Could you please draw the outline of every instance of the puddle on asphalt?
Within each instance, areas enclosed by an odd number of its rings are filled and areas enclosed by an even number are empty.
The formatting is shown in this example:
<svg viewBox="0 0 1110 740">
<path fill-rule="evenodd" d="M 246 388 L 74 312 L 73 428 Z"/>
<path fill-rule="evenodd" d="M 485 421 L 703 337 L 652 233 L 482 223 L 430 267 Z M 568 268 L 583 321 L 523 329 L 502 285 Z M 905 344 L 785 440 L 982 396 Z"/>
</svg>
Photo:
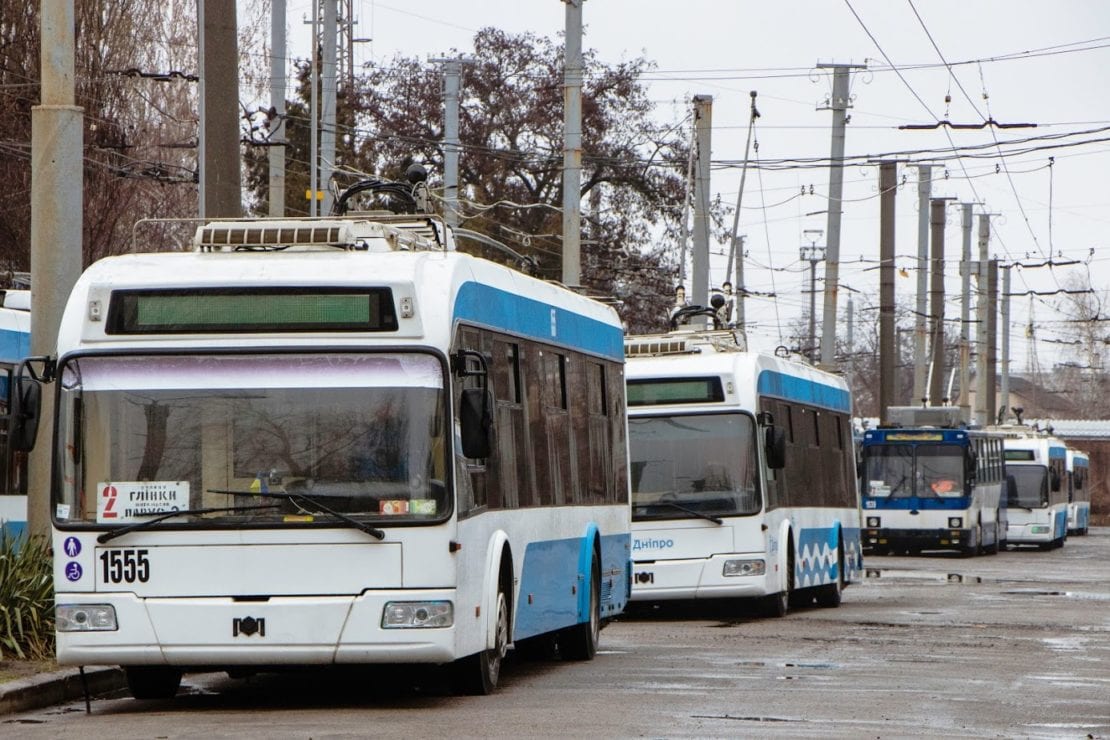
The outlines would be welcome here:
<svg viewBox="0 0 1110 740">
<path fill-rule="evenodd" d="M 1030 588 L 1028 589 L 1013 589 L 1001 592 L 1006 595 L 1043 596 L 1061 597 L 1079 600 L 1096 601 L 1110 601 L 1110 593 L 1077 592 L 1048 589 L 1040 589 Z"/>
<path fill-rule="evenodd" d="M 864 568 L 865 579 L 900 580 L 957 584 L 980 584 L 985 582 L 983 578 L 978 576 L 970 576 L 957 573 L 950 573 L 919 570 L 897 569 Z"/>
<path fill-rule="evenodd" d="M 762 716 L 737 716 L 726 714 L 722 715 L 691 715 L 691 718 L 698 719 L 713 719 L 751 722 L 770 723 L 777 723 L 798 722 L 805 721 L 799 718 L 772 717 Z"/>
</svg>

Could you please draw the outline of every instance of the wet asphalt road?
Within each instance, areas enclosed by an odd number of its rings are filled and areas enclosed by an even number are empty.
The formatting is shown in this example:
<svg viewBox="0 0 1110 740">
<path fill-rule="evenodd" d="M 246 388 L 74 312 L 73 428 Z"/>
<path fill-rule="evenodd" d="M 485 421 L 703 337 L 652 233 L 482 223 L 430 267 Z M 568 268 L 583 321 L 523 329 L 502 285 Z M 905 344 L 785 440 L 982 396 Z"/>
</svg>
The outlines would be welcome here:
<svg viewBox="0 0 1110 740">
<path fill-rule="evenodd" d="M 0 736 L 45 738 L 256 737 L 876 737 L 1110 737 L 1110 528 L 1099 528 L 1055 551 L 1024 550 L 967 559 L 945 554 L 867 558 L 868 577 L 848 589 L 840 609 L 799 609 L 780 620 L 759 618 L 747 606 L 688 604 L 638 608 L 607 627 L 602 634 L 602 651 L 592 663 L 507 661 L 498 693 L 490 697 L 452 697 L 438 671 L 389 669 L 262 676 L 237 681 L 220 674 L 188 675 L 176 700 L 140 702 L 124 697 L 94 699 L 89 717 L 80 703 L 0 719 Z"/>
</svg>

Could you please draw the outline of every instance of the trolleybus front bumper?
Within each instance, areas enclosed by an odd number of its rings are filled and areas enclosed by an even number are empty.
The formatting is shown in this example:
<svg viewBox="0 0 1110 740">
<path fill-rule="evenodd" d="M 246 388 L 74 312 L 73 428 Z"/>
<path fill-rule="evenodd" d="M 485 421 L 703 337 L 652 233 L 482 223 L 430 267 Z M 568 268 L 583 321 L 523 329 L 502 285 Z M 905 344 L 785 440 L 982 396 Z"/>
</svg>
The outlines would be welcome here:
<svg viewBox="0 0 1110 740">
<path fill-rule="evenodd" d="M 57 632 L 57 662 L 62 665 L 92 665 L 254 666 L 392 663 L 445 663 L 457 658 L 455 627 L 383 628 L 383 613 L 388 602 L 452 602 L 453 590 L 398 590 L 366 592 L 358 596 L 277 597 L 258 601 L 215 597 L 189 598 L 141 598 L 129 593 L 64 593 L 57 595 L 58 606 L 102 605 L 111 606 L 117 625 L 116 629 Z"/>
<path fill-rule="evenodd" d="M 973 531 L 965 529 L 908 529 L 864 528 L 862 532 L 863 546 L 866 552 L 877 553 L 888 551 L 907 550 L 914 551 L 936 549 L 963 549 L 972 545 Z"/>
</svg>

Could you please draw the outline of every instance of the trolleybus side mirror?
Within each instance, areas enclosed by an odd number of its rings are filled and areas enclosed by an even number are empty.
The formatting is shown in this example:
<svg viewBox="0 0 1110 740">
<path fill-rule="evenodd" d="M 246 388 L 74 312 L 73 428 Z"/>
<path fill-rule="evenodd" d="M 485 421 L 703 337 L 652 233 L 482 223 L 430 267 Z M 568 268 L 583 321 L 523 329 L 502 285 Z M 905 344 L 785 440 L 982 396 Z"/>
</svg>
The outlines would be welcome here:
<svg viewBox="0 0 1110 740">
<path fill-rule="evenodd" d="M 1018 491 L 1016 481 L 1013 475 L 1006 475 L 1006 492 L 1005 501 L 1007 502 L 1016 501 L 1018 497 Z"/>
<path fill-rule="evenodd" d="M 462 451 L 465 457 L 474 459 L 487 458 L 491 454 L 490 431 L 492 424 L 492 404 L 489 392 L 481 388 L 468 388 L 462 390 L 460 404 L 460 427 Z"/>
<path fill-rule="evenodd" d="M 37 380 L 18 371 L 12 378 L 11 405 L 11 424 L 9 434 L 9 443 L 12 450 L 19 452 L 30 452 L 35 445 L 41 409 L 41 383 Z M 22 364 L 17 370 L 23 370 Z"/>
<path fill-rule="evenodd" d="M 785 449 L 786 445 L 785 430 L 779 427 L 771 425 L 765 428 L 765 448 L 768 467 L 772 469 L 781 469 L 785 467 Z"/>
<path fill-rule="evenodd" d="M 10 389 L 10 401 L 9 446 L 12 451 L 27 452 L 32 450 L 35 443 L 41 411 L 41 384 L 53 382 L 57 366 L 55 358 L 48 356 L 30 356 L 21 361 L 12 375 Z M 36 371 L 36 364 L 41 368 Z"/>
<path fill-rule="evenodd" d="M 1051 492 L 1056 492 L 1060 490 L 1061 486 L 1061 481 L 1060 476 L 1057 470 L 1050 468 L 1049 472 L 1050 488 Z"/>
</svg>

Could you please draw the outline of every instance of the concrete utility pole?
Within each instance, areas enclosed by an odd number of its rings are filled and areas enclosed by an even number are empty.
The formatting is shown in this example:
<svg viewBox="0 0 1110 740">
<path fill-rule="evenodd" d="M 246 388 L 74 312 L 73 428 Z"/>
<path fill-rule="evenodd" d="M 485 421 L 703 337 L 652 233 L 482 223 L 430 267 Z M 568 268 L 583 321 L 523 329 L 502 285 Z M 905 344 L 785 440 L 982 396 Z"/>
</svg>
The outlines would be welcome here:
<svg viewBox="0 0 1110 740">
<path fill-rule="evenodd" d="M 799 251 L 800 259 L 809 262 L 810 266 L 809 309 L 809 316 L 808 343 L 805 353 L 811 363 L 816 364 L 818 360 L 817 356 L 818 350 L 815 333 L 815 272 L 817 263 L 825 258 L 827 248 L 816 246 L 816 242 L 824 233 L 820 230 L 806 230 L 802 233 L 811 242 L 810 246 L 801 246 Z"/>
<path fill-rule="evenodd" d="M 826 243 L 825 284 L 822 335 L 820 361 L 825 368 L 832 368 L 835 364 L 835 351 L 839 266 L 840 231 L 843 206 L 842 202 L 843 184 L 843 163 L 845 144 L 845 129 L 848 118 L 846 111 L 850 108 L 849 89 L 849 76 L 852 69 L 866 69 L 866 65 L 846 64 L 819 64 L 818 69 L 829 68 L 833 70 L 833 91 L 829 107 L 832 111 L 832 141 L 831 145 Z"/>
<path fill-rule="evenodd" d="M 201 218 L 239 218 L 242 214 L 240 172 L 240 142 L 236 5 L 225 0 L 198 0 L 200 38 L 200 87 L 201 127 L 199 137 L 200 151 L 200 203 L 199 214 Z"/>
<path fill-rule="evenodd" d="M 942 405 L 944 397 L 944 339 L 944 303 L 945 299 L 944 278 L 945 267 L 944 262 L 944 232 L 946 224 L 946 199 L 939 198 L 931 200 L 931 241 L 932 245 L 930 326 L 932 356 L 931 361 L 929 391 L 929 405 Z"/>
<path fill-rule="evenodd" d="M 895 364 L 896 358 L 895 339 L 895 295 L 894 272 L 897 176 L 895 162 L 881 162 L 880 167 L 880 244 L 879 345 L 880 378 L 879 399 L 879 415 L 881 424 L 889 423 L 888 407 L 895 404 Z"/>
<path fill-rule="evenodd" d="M 58 329 L 67 298 L 82 269 L 83 219 L 83 109 L 75 105 L 74 65 L 75 27 L 74 0 L 42 0 L 40 5 L 41 71 L 40 104 L 32 108 L 31 195 L 31 290 L 34 315 L 31 334 L 31 355 L 52 355 L 56 352 Z M 49 536 L 50 523 L 49 504 L 53 393 L 43 392 L 41 418 L 35 450 L 30 456 L 28 495 L 28 531 L 33 536 Z"/>
<path fill-rule="evenodd" d="M 458 58 L 439 58 L 430 60 L 441 64 L 444 78 L 444 177 L 445 222 L 452 227 L 457 227 L 459 223 L 458 201 L 459 197 L 459 150 L 460 144 L 459 121 L 459 96 L 462 65 L 471 61 L 458 56 Z"/>
<path fill-rule="evenodd" d="M 712 113 L 713 97 L 708 95 L 694 95 L 697 150 L 695 192 L 695 203 L 693 225 L 691 299 L 692 305 L 709 306 L 709 203 Z"/>
<path fill-rule="evenodd" d="M 914 405 L 926 396 L 927 364 L 926 360 L 927 332 L 926 324 L 928 276 L 929 230 L 929 204 L 931 197 L 931 165 L 918 165 L 918 246 L 917 285 L 914 326 L 914 377 L 912 401 Z"/>
<path fill-rule="evenodd" d="M 992 339 L 988 332 L 988 319 L 989 315 L 988 292 L 990 214 L 979 214 L 978 243 L 976 319 L 976 396 L 974 414 L 975 423 L 981 425 L 991 424 L 993 420 L 988 415 L 989 404 L 987 399 L 988 389 L 988 344 Z"/>
<path fill-rule="evenodd" d="M 1002 352 L 1001 369 L 1001 384 L 999 394 L 999 420 L 1004 422 L 1009 412 L 1009 392 L 1010 376 L 1009 372 L 1010 354 L 1010 315 L 1011 265 L 1003 266 L 1001 310 L 1001 348 Z"/>
<path fill-rule="evenodd" d="M 988 304 L 990 308 L 988 319 L 988 335 L 990 339 L 990 343 L 987 349 L 987 415 L 988 423 L 994 423 L 996 418 L 997 382 L 998 310 L 998 259 L 990 259 L 988 269 Z"/>
<path fill-rule="evenodd" d="M 563 208 L 562 228 L 563 236 L 562 283 L 575 288 L 581 284 L 581 212 L 580 208 L 582 155 L 582 126 L 581 93 L 583 74 L 582 35 L 582 0 L 563 0 L 566 6 L 565 19 L 564 123 Z"/>
<path fill-rule="evenodd" d="M 319 173 L 318 169 L 319 161 L 319 56 L 320 52 L 319 41 L 319 0 L 313 0 L 312 4 L 310 70 L 310 108 L 309 112 L 310 126 L 310 173 L 309 190 L 305 193 L 308 200 L 308 216 L 313 217 L 319 215 Z"/>
<path fill-rule="evenodd" d="M 965 202 L 962 206 L 962 246 L 960 266 L 961 286 L 961 293 L 959 377 L 959 397 L 960 417 L 965 422 L 971 422 L 970 391 L 970 289 L 972 213 L 973 204 Z"/>
<path fill-rule="evenodd" d="M 269 141 L 271 145 L 268 149 L 269 175 L 269 216 L 274 217 L 283 217 L 285 212 L 285 161 L 286 63 L 286 0 L 271 0 L 271 40 L 270 95 L 273 112 Z"/>
<path fill-rule="evenodd" d="M 337 63 L 337 38 L 339 33 L 337 0 L 323 0 L 323 22 L 321 30 L 323 42 L 323 56 L 321 72 L 322 101 L 321 112 L 319 187 L 323 190 L 323 194 L 320 215 L 330 215 L 333 200 L 332 179 L 335 167 L 336 133 Z"/>
</svg>

